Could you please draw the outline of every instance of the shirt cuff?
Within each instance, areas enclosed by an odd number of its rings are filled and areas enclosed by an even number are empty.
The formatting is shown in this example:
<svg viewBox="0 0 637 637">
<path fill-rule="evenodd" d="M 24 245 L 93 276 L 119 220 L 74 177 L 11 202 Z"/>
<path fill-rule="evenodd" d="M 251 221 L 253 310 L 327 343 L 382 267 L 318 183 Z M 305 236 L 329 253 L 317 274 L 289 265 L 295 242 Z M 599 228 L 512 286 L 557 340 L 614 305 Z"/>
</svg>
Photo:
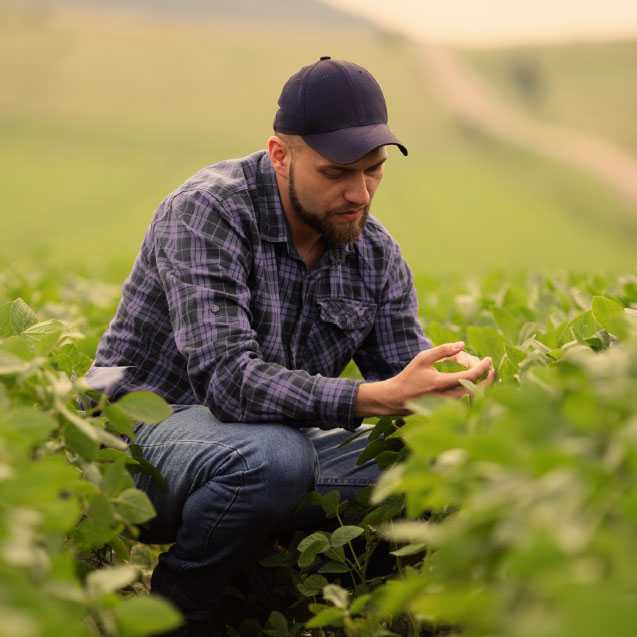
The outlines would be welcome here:
<svg viewBox="0 0 637 637">
<path fill-rule="evenodd" d="M 323 377 L 318 373 L 319 379 L 316 386 L 319 417 L 324 428 L 335 428 L 340 427 L 352 431 L 356 430 L 362 423 L 365 417 L 355 416 L 355 408 L 358 392 L 358 387 L 365 381 L 361 379 L 333 378 Z"/>
</svg>

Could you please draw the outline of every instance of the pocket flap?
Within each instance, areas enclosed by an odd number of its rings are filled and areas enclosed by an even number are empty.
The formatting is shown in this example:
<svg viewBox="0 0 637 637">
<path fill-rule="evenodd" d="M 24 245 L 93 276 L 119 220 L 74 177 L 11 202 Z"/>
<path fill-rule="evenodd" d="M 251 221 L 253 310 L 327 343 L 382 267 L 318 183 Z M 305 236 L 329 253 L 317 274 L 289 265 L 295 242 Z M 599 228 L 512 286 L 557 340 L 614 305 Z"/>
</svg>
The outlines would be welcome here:
<svg viewBox="0 0 637 637">
<path fill-rule="evenodd" d="M 319 309 L 320 316 L 322 320 L 332 323 L 345 330 L 366 327 L 374 320 L 376 308 L 376 304 L 370 301 L 364 301 L 334 297 L 323 297 L 315 299 Z"/>
</svg>

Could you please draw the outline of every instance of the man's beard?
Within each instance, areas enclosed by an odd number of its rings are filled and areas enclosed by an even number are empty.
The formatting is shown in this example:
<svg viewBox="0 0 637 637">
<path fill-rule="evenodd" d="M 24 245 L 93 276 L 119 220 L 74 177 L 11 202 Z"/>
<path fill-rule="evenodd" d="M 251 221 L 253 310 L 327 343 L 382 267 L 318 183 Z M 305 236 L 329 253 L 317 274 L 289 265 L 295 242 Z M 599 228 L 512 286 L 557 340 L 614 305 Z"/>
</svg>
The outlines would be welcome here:
<svg viewBox="0 0 637 637">
<path fill-rule="evenodd" d="M 312 214 L 303 207 L 299 199 L 295 185 L 293 165 L 293 161 L 290 166 L 288 195 L 292 205 L 300 221 L 304 223 L 320 233 L 320 235 L 330 243 L 335 244 L 343 244 L 355 241 L 360 235 L 369 215 L 369 206 L 365 207 L 360 216 L 351 222 L 331 222 L 330 218 L 336 216 L 329 213 L 326 217 L 322 217 Z"/>
</svg>

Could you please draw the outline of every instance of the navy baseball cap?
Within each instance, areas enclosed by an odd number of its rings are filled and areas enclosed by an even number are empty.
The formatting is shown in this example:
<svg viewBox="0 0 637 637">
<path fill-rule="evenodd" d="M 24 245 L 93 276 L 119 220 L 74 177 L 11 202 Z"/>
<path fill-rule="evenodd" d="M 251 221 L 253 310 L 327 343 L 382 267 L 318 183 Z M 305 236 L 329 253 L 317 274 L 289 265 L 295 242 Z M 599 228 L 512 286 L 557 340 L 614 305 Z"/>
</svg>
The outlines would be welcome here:
<svg viewBox="0 0 637 637">
<path fill-rule="evenodd" d="M 407 148 L 396 138 L 389 128 L 386 103 L 380 85 L 366 69 L 354 63 L 323 56 L 317 62 L 302 68 L 288 79 L 283 88 L 278 101 L 279 108 L 275 117 L 273 127 L 275 132 L 300 135 L 306 143 L 320 154 L 332 161 L 341 164 L 354 163 L 376 148 L 383 145 L 397 145 L 404 156 L 408 154 Z"/>
</svg>

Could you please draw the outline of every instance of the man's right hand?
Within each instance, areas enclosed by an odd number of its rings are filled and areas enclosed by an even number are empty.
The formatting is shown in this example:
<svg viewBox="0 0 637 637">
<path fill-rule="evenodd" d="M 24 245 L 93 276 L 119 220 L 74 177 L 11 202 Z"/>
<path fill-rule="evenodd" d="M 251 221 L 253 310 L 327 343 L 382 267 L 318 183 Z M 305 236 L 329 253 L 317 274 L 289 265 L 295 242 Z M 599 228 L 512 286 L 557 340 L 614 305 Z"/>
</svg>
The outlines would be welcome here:
<svg viewBox="0 0 637 637">
<path fill-rule="evenodd" d="M 403 370 L 393 377 L 383 381 L 360 384 L 356 408 L 357 416 L 388 415 L 409 415 L 414 412 L 406 408 L 406 403 L 427 395 L 457 397 L 465 396 L 469 391 L 459 382 L 465 379 L 477 384 L 484 375 L 484 380 L 479 384 L 490 385 L 496 376 L 490 356 L 481 360 L 464 352 L 464 342 L 444 344 L 419 352 L 406 366 Z M 463 371 L 453 372 L 439 372 L 433 364 L 444 359 L 454 360 L 467 368 Z"/>
</svg>

